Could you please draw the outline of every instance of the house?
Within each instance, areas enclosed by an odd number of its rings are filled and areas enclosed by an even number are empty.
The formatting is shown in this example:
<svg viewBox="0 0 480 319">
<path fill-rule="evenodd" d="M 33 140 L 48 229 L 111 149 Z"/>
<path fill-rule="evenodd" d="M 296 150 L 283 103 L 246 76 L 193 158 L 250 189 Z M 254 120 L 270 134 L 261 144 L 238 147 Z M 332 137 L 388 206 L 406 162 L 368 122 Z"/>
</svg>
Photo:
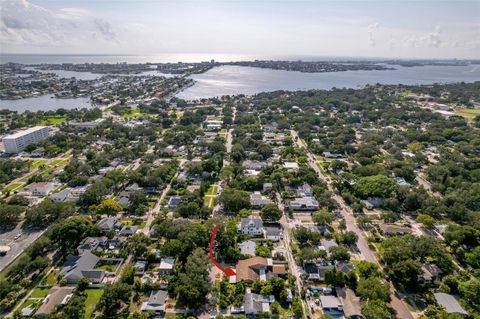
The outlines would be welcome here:
<svg viewBox="0 0 480 319">
<path fill-rule="evenodd" d="M 250 204 L 252 208 L 256 209 L 260 209 L 265 206 L 273 202 L 270 199 L 263 195 L 259 192 L 255 192 L 251 194 L 250 195 Z"/>
<path fill-rule="evenodd" d="M 134 235 L 137 231 L 138 228 L 136 226 L 126 225 L 120 230 L 119 235 L 122 236 L 126 236 L 126 237 Z"/>
<path fill-rule="evenodd" d="M 351 262 L 347 261 L 337 261 L 335 264 L 335 269 L 344 273 L 348 273 L 349 272 L 354 271 L 354 266 Z"/>
<path fill-rule="evenodd" d="M 93 254 L 89 251 L 85 251 L 82 255 L 78 256 L 68 256 L 66 260 L 63 268 L 60 273 L 60 276 L 67 280 L 67 284 L 76 284 L 82 278 L 86 278 L 90 281 L 96 283 L 101 283 L 105 275 L 105 270 L 98 270 L 94 269 L 100 259 L 99 257 Z"/>
<path fill-rule="evenodd" d="M 137 261 L 134 265 L 135 271 L 135 275 L 140 275 L 144 274 L 145 271 L 147 266 L 147 262 L 145 261 Z"/>
<path fill-rule="evenodd" d="M 304 262 L 303 267 L 304 272 L 307 274 L 307 280 L 310 281 L 316 281 L 320 280 L 319 273 L 318 265 L 314 262 Z"/>
<path fill-rule="evenodd" d="M 161 290 L 155 290 L 153 291 L 152 291 L 147 301 L 143 302 L 140 308 L 141 312 L 142 311 L 154 312 L 156 314 L 164 314 L 166 309 L 167 291 Z"/>
<path fill-rule="evenodd" d="M 322 308 L 323 312 L 324 312 L 329 315 L 336 318 L 343 315 L 343 306 L 339 299 L 337 297 L 329 295 L 321 295 L 320 297 L 320 301 Z"/>
<path fill-rule="evenodd" d="M 104 218 L 97 223 L 99 224 L 97 224 L 100 229 L 107 232 L 115 229 L 119 229 L 121 225 L 120 221 L 117 218 L 113 217 L 106 217 L 108 218 Z"/>
<path fill-rule="evenodd" d="M 383 224 L 383 223 L 379 225 L 382 234 L 387 235 L 402 235 L 411 233 L 413 231 L 409 228 L 400 226 L 392 224 Z"/>
<path fill-rule="evenodd" d="M 38 183 L 32 183 L 26 187 L 26 190 L 30 192 L 32 196 L 47 196 L 53 191 L 54 187 L 54 183 L 48 182 L 40 182 Z"/>
<path fill-rule="evenodd" d="M 158 268 L 160 277 L 161 276 L 167 276 L 171 275 L 172 271 L 173 271 L 173 267 L 175 263 L 175 258 L 171 257 L 166 257 L 162 259 Z"/>
<path fill-rule="evenodd" d="M 455 313 L 459 314 L 463 316 L 468 316 L 468 313 L 463 308 L 460 304 L 455 298 L 455 297 L 449 294 L 443 293 L 434 293 L 434 297 L 436 301 L 437 304 L 445 308 L 445 311 L 450 314 L 451 313 Z"/>
<path fill-rule="evenodd" d="M 129 201 L 130 193 L 126 191 L 119 193 L 117 200 L 116 201 L 120 206 L 125 207 L 129 206 L 130 204 L 130 199 Z"/>
<path fill-rule="evenodd" d="M 320 240 L 320 244 L 319 249 L 324 250 L 328 253 L 332 248 L 338 247 L 338 245 L 335 240 L 336 239 L 329 239 L 323 238 Z"/>
<path fill-rule="evenodd" d="M 435 281 L 443 272 L 437 265 L 428 263 L 423 265 L 422 265 L 421 269 L 422 273 L 418 276 L 418 281 L 424 284 L 429 284 Z"/>
<path fill-rule="evenodd" d="M 274 263 L 273 259 L 260 257 L 256 256 L 251 258 L 238 261 L 236 268 L 236 278 L 237 282 L 242 280 L 247 281 L 263 280 L 267 280 L 278 276 L 288 274 L 284 263 Z"/>
<path fill-rule="evenodd" d="M 365 200 L 362 200 L 362 201 L 367 209 L 370 210 L 374 209 L 375 208 L 379 208 L 383 207 L 384 201 L 382 198 L 376 197 L 369 197 Z"/>
<path fill-rule="evenodd" d="M 57 203 L 62 202 L 69 200 L 70 196 L 70 192 L 71 192 L 69 188 L 66 188 L 62 190 L 51 195 L 50 196 L 51 200 Z"/>
<path fill-rule="evenodd" d="M 299 170 L 299 166 L 298 163 L 294 162 L 284 162 L 283 167 L 288 170 L 286 171 L 293 172 L 297 172 Z"/>
<path fill-rule="evenodd" d="M 270 314 L 270 303 L 274 301 L 272 301 L 272 295 L 271 297 L 253 293 L 251 291 L 247 291 L 244 296 L 243 308 L 245 314 L 248 318 L 252 318 L 262 314 Z"/>
<path fill-rule="evenodd" d="M 273 187 L 273 184 L 271 183 L 265 183 L 264 182 L 262 191 L 265 193 L 271 191 Z"/>
<path fill-rule="evenodd" d="M 87 237 L 82 240 L 77 248 L 79 255 L 81 255 L 86 251 L 92 251 L 104 249 L 106 246 L 107 248 L 108 239 L 105 235 L 101 237 Z"/>
<path fill-rule="evenodd" d="M 400 188 L 406 189 L 411 187 L 412 185 L 405 180 L 404 178 L 400 177 L 394 177 L 394 179 L 397 184 Z"/>
<path fill-rule="evenodd" d="M 254 241 L 250 240 L 237 244 L 240 251 L 243 255 L 251 256 L 255 256 L 256 243 Z"/>
<path fill-rule="evenodd" d="M 363 319 L 361 303 L 360 302 L 360 297 L 356 296 L 353 290 L 349 288 L 342 288 L 336 287 L 336 293 L 343 307 L 344 315 L 346 319 Z"/>
<path fill-rule="evenodd" d="M 181 202 L 181 197 L 179 196 L 171 196 L 168 203 L 168 208 L 172 210 L 175 210 Z"/>
<path fill-rule="evenodd" d="M 66 304 L 70 299 L 73 293 L 74 287 L 70 286 L 58 287 L 57 286 L 52 288 L 48 292 L 48 294 L 43 301 L 42 305 L 39 308 L 35 314 L 35 317 L 39 317 L 41 318 L 46 316 L 54 311 L 56 306 Z"/>
<path fill-rule="evenodd" d="M 32 317 L 35 311 L 35 308 L 34 308 L 30 306 L 26 307 L 21 310 L 21 313 L 22 317 Z"/>
<path fill-rule="evenodd" d="M 255 170 L 259 171 L 263 169 L 267 166 L 267 162 L 263 161 L 256 161 L 246 160 L 242 163 L 242 167 L 247 170 Z"/>
<path fill-rule="evenodd" d="M 322 156 L 326 158 L 342 158 L 343 156 L 342 154 L 332 153 L 329 151 L 324 151 L 323 153 L 322 151 Z"/>
<path fill-rule="evenodd" d="M 297 197 L 312 197 L 313 195 L 313 191 L 311 187 L 308 183 L 305 183 L 296 189 Z"/>
<path fill-rule="evenodd" d="M 260 236 L 263 234 L 263 222 L 261 218 L 259 217 L 248 217 L 246 218 L 241 218 L 240 228 L 240 232 L 245 235 L 249 235 Z"/>
<path fill-rule="evenodd" d="M 296 198 L 289 203 L 289 208 L 290 208 L 297 211 L 314 211 L 319 209 L 319 205 L 317 200 L 315 198 L 311 197 L 303 197 L 299 198 Z"/>
<path fill-rule="evenodd" d="M 265 238 L 272 241 L 276 242 L 280 241 L 283 237 L 283 233 L 281 228 L 277 227 L 265 227 L 264 230 L 265 234 Z"/>
</svg>

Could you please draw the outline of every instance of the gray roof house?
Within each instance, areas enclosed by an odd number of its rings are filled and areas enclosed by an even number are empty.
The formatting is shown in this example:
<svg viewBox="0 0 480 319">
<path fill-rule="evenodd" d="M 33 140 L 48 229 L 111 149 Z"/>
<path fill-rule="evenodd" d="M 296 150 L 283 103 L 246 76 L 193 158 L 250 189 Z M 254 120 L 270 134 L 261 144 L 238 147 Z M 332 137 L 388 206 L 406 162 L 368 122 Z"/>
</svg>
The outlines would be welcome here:
<svg viewBox="0 0 480 319">
<path fill-rule="evenodd" d="M 98 222 L 98 224 L 99 228 L 105 231 L 109 231 L 120 227 L 120 223 L 118 219 L 114 217 L 106 217 L 108 218 L 104 218 Z"/>
<path fill-rule="evenodd" d="M 82 255 L 78 256 L 68 256 L 65 263 L 63 268 L 60 273 L 61 276 L 66 279 L 68 284 L 75 284 L 82 278 L 86 278 L 92 282 L 96 283 L 100 283 L 103 279 L 105 275 L 105 270 L 96 270 L 94 269 L 100 258 L 89 251 L 85 251 Z"/>
<path fill-rule="evenodd" d="M 283 235 L 282 229 L 278 227 L 266 227 L 264 228 L 265 232 L 265 235 L 266 239 L 274 241 L 279 241 L 282 239 Z"/>
<path fill-rule="evenodd" d="M 181 197 L 179 196 L 171 196 L 168 203 L 168 208 L 172 210 L 175 210 L 181 202 Z"/>
<path fill-rule="evenodd" d="M 455 298 L 455 297 L 449 294 L 443 293 L 434 293 L 435 301 L 436 299 L 437 304 L 445 308 L 446 312 L 449 313 L 457 313 L 464 316 L 466 316 L 469 314 L 463 308 L 460 304 Z"/>
<path fill-rule="evenodd" d="M 137 226 L 125 225 L 121 230 L 119 233 L 120 236 L 130 236 L 134 235 L 137 231 Z"/>
<path fill-rule="evenodd" d="M 289 208 L 299 211 L 314 211 L 319 209 L 319 206 L 318 201 L 314 200 L 316 199 L 312 197 L 300 197 L 302 198 L 297 198 L 289 202 Z"/>
<path fill-rule="evenodd" d="M 101 236 L 103 237 L 87 237 L 82 240 L 77 248 L 77 250 L 80 255 L 84 253 L 86 251 L 90 251 L 100 249 L 102 249 L 106 247 L 108 242 L 108 238 L 105 236 Z"/>
<path fill-rule="evenodd" d="M 251 194 L 250 195 L 250 204 L 252 208 L 254 208 L 258 209 L 263 207 L 273 202 L 270 199 L 263 195 L 259 192 L 255 192 Z"/>
<path fill-rule="evenodd" d="M 330 239 L 322 238 L 320 241 L 320 249 L 322 249 L 328 252 L 329 252 L 331 248 L 337 247 L 338 245 L 335 240 L 336 239 Z"/>
<path fill-rule="evenodd" d="M 339 298 L 329 295 L 321 295 L 320 298 L 320 302 L 322 306 L 322 310 L 333 317 L 338 317 L 342 315 L 343 315 L 343 306 L 339 299 Z"/>
<path fill-rule="evenodd" d="M 152 311 L 158 314 L 165 313 L 167 295 L 167 291 L 161 290 L 155 290 L 153 291 L 152 291 L 148 300 L 142 303 L 140 310 L 143 311 Z"/>
<path fill-rule="evenodd" d="M 68 188 L 66 188 L 62 190 L 51 195 L 50 196 L 51 199 L 55 202 L 63 202 L 68 200 L 69 199 L 71 190 Z"/>
<path fill-rule="evenodd" d="M 344 315 L 346 319 L 363 319 L 361 303 L 360 302 L 360 298 L 356 296 L 353 290 L 349 288 L 344 288 L 336 287 L 336 293 L 342 304 L 343 308 Z"/>
<path fill-rule="evenodd" d="M 241 253 L 248 256 L 255 256 L 256 243 L 254 241 L 250 240 L 249 240 L 238 244 L 238 247 Z"/>
<path fill-rule="evenodd" d="M 247 291 L 244 296 L 244 301 L 243 305 L 246 316 L 251 318 L 263 313 L 266 314 L 270 313 L 270 303 L 274 301 L 272 297 L 268 296 L 264 296 L 259 294 L 252 293 L 249 291 Z"/>
<path fill-rule="evenodd" d="M 261 218 L 257 217 L 249 217 L 247 218 L 241 218 L 240 231 L 242 233 L 246 235 L 254 235 L 259 236 L 263 234 L 263 222 Z"/>
</svg>

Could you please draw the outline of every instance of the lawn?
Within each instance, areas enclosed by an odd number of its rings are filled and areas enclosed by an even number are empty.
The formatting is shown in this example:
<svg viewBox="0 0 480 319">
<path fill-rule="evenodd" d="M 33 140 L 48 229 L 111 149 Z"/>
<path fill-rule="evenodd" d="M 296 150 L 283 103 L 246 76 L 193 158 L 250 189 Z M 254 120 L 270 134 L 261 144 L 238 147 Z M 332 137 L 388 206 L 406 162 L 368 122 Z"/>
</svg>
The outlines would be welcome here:
<svg viewBox="0 0 480 319">
<path fill-rule="evenodd" d="M 22 183 L 14 183 L 12 184 L 11 184 L 4 188 L 3 191 L 4 193 L 13 191 L 21 189 L 23 185 Z"/>
<path fill-rule="evenodd" d="M 476 116 L 480 116 L 480 109 L 474 109 L 460 108 L 456 108 L 454 112 L 457 115 L 462 116 L 469 120 L 473 120 Z"/>
<path fill-rule="evenodd" d="M 122 114 L 120 116 L 124 118 L 136 117 L 147 114 L 143 112 L 138 108 L 132 108 L 130 111 Z"/>
<path fill-rule="evenodd" d="M 88 289 L 86 290 L 87 296 L 85 303 L 85 310 L 84 319 L 88 319 L 92 317 L 94 311 L 96 306 L 100 299 L 103 294 L 103 289 Z"/>
<path fill-rule="evenodd" d="M 20 311 L 25 308 L 29 306 L 31 306 L 36 309 L 41 305 L 42 301 L 43 300 L 35 299 L 27 299 L 24 303 L 20 305 L 19 309 Z"/>
<path fill-rule="evenodd" d="M 57 282 L 57 278 L 59 271 L 57 268 L 50 273 L 46 279 L 46 284 L 50 286 L 54 286 Z"/>
<path fill-rule="evenodd" d="M 31 292 L 30 298 L 45 298 L 48 294 L 49 288 L 35 288 L 32 293 Z"/>
<path fill-rule="evenodd" d="M 38 160 L 33 160 L 31 164 L 32 169 L 33 168 L 36 168 L 40 167 L 40 166 L 45 164 L 47 161 L 48 160 L 40 159 Z"/>
<path fill-rule="evenodd" d="M 64 165 L 68 163 L 69 161 L 69 159 L 58 159 L 51 161 L 49 165 L 56 167 Z"/>
<path fill-rule="evenodd" d="M 63 122 L 66 122 L 66 116 L 62 115 L 56 115 L 54 116 L 49 116 L 39 122 L 39 125 L 57 125 Z"/>
<path fill-rule="evenodd" d="M 216 195 L 217 193 L 217 188 L 219 188 L 215 185 L 211 185 L 208 190 L 206 194 L 207 195 Z"/>
</svg>

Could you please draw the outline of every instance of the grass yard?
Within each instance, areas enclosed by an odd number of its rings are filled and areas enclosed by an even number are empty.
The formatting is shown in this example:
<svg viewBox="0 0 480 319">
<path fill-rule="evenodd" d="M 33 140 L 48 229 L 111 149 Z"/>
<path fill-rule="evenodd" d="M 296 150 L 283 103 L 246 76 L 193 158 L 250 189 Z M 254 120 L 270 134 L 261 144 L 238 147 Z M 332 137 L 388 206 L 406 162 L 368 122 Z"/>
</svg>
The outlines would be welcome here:
<svg viewBox="0 0 480 319">
<path fill-rule="evenodd" d="M 85 310 L 84 319 L 90 319 L 92 316 L 96 306 L 100 299 L 103 294 L 103 289 L 86 289 L 87 297 L 85 303 Z"/>
<path fill-rule="evenodd" d="M 61 123 L 66 122 L 66 116 L 62 115 L 56 115 L 54 116 L 49 116 L 39 122 L 39 125 L 57 125 Z"/>
<path fill-rule="evenodd" d="M 56 167 L 64 165 L 68 163 L 69 161 L 69 159 L 58 159 L 51 161 L 49 165 Z"/>
<path fill-rule="evenodd" d="M 133 108 L 128 112 L 124 113 L 120 115 L 123 118 L 127 118 L 136 117 L 147 114 L 143 112 L 138 108 Z"/>
<path fill-rule="evenodd" d="M 480 116 L 480 109 L 474 109 L 460 108 L 456 108 L 454 112 L 457 115 L 464 117 L 468 120 L 473 120 L 476 116 Z"/>
<path fill-rule="evenodd" d="M 46 279 L 46 284 L 50 286 L 53 286 L 57 284 L 57 279 L 59 271 L 58 269 L 54 269 L 48 276 Z"/>
<path fill-rule="evenodd" d="M 27 299 L 24 303 L 20 305 L 19 309 L 20 311 L 25 308 L 29 306 L 36 309 L 42 304 L 42 300 L 38 299 Z"/>
<path fill-rule="evenodd" d="M 40 166 L 45 164 L 47 161 L 48 160 L 40 159 L 38 160 L 33 160 L 31 164 L 32 169 L 33 168 L 36 168 L 40 167 Z"/>
<path fill-rule="evenodd" d="M 22 183 L 15 183 L 11 184 L 4 188 L 3 191 L 4 193 L 9 192 L 10 192 L 21 189 L 23 185 Z"/>
<path fill-rule="evenodd" d="M 217 193 L 218 186 L 215 185 L 211 185 L 208 190 L 206 194 L 207 195 L 216 195 Z"/>
<path fill-rule="evenodd" d="M 49 288 L 35 288 L 30 296 L 30 298 L 45 298 L 48 294 Z"/>
</svg>

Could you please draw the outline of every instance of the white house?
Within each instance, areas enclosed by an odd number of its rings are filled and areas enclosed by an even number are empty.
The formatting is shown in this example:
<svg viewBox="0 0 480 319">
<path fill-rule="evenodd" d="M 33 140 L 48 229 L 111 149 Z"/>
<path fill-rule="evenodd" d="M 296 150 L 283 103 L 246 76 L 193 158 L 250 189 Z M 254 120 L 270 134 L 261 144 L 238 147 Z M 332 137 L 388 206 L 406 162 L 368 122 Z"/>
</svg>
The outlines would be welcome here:
<svg viewBox="0 0 480 319">
<path fill-rule="evenodd" d="M 257 217 L 249 217 L 247 218 L 243 218 L 241 219 L 240 230 L 242 234 L 248 235 L 261 236 L 263 233 L 263 222 L 261 218 Z"/>
</svg>

